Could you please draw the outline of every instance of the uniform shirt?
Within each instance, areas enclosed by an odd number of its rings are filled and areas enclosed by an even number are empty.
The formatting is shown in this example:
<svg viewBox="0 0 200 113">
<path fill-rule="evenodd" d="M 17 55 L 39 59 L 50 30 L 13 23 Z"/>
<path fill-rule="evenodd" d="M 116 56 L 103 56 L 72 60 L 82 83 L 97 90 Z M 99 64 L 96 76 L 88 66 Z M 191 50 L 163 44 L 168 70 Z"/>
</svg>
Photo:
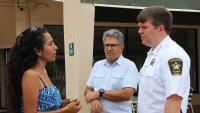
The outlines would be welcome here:
<svg viewBox="0 0 200 113">
<path fill-rule="evenodd" d="M 109 65 L 109 64 L 106 59 L 98 61 L 94 65 L 89 78 L 87 82 L 87 86 L 92 87 L 96 90 L 98 90 L 102 88 L 106 90 L 114 90 L 121 89 L 125 87 L 130 87 L 136 89 L 137 89 L 138 75 L 138 71 L 134 63 L 131 61 L 127 59 L 122 56 L 121 55 L 118 59 L 113 65 Z M 103 104 L 103 113 L 132 113 L 131 102 L 130 100 L 128 101 L 115 102 L 113 101 L 107 100 L 103 98 L 100 99 L 102 106 Z"/>
<path fill-rule="evenodd" d="M 182 113 L 186 113 L 187 108 L 188 98 L 190 86 L 190 75 L 189 71 L 190 67 L 190 59 L 187 53 L 175 42 L 168 36 L 163 39 L 163 41 L 153 50 L 151 49 L 148 53 L 147 57 L 143 66 L 141 69 L 139 74 L 141 78 L 140 81 L 139 86 L 138 107 L 138 113 L 164 113 L 164 107 L 168 97 L 174 94 L 176 94 L 182 97 L 183 99 L 181 105 L 181 107 Z"/>
</svg>

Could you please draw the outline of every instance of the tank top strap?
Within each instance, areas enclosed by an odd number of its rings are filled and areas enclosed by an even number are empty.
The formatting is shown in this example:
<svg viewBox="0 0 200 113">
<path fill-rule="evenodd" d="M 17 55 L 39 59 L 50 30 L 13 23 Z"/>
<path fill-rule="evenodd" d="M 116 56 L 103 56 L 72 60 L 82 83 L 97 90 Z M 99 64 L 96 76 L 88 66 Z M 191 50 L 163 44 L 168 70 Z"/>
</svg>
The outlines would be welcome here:
<svg viewBox="0 0 200 113">
<path fill-rule="evenodd" d="M 45 88 L 46 87 L 47 87 L 45 83 L 41 77 L 39 75 L 39 78 L 42 82 Z"/>
</svg>

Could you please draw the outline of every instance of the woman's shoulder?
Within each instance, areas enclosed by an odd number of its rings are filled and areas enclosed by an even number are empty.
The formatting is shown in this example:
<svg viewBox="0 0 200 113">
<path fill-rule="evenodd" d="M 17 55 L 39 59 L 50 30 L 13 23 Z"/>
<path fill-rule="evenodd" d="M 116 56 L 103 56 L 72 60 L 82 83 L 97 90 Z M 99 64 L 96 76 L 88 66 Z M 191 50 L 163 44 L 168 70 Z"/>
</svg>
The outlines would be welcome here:
<svg viewBox="0 0 200 113">
<path fill-rule="evenodd" d="M 23 73 L 23 77 L 33 77 L 33 78 L 37 77 L 37 72 L 35 70 L 31 69 L 28 69 Z"/>
<path fill-rule="evenodd" d="M 38 76 L 36 71 L 32 69 L 30 69 L 26 70 L 23 74 L 22 79 L 22 83 L 24 83 L 28 82 L 33 84 L 38 83 Z"/>
</svg>

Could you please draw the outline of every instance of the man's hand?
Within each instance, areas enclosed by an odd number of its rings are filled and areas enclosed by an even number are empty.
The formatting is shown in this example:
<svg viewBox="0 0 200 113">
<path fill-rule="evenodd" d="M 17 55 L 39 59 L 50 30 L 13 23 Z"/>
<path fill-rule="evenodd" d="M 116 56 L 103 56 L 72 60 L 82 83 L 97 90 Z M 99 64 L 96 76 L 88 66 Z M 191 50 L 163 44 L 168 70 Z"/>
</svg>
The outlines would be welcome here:
<svg viewBox="0 0 200 113">
<path fill-rule="evenodd" d="M 95 99 L 96 100 L 92 100 L 90 103 L 90 109 L 91 113 L 102 113 L 103 111 L 103 107 L 100 102 L 99 100 Z"/>
<path fill-rule="evenodd" d="M 97 91 L 91 91 L 93 92 L 89 92 L 85 97 L 86 103 L 88 103 L 92 101 L 92 100 L 99 99 L 99 92 Z"/>
</svg>

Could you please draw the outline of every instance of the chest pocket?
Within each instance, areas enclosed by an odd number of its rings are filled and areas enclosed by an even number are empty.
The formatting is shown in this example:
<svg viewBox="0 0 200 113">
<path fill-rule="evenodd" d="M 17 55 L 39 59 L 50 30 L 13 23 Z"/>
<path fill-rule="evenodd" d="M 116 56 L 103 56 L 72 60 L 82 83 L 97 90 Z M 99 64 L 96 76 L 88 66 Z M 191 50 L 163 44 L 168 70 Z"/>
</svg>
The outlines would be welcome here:
<svg viewBox="0 0 200 113">
<path fill-rule="evenodd" d="M 149 64 L 146 68 L 146 70 L 145 68 L 141 74 L 142 76 L 140 84 L 140 87 L 144 89 L 144 91 L 148 92 L 146 93 L 151 93 L 155 87 L 155 83 L 154 85 L 155 81 L 155 67 L 150 65 Z"/>
<path fill-rule="evenodd" d="M 123 80 L 124 77 L 123 74 L 115 74 L 113 75 L 112 75 L 110 83 L 111 84 L 111 88 L 114 89 L 121 89 L 122 88 Z"/>
<path fill-rule="evenodd" d="M 105 85 L 104 78 L 103 74 L 96 74 L 94 75 L 94 79 L 93 86 L 94 84 L 94 89 L 98 89 L 103 88 L 104 83 Z"/>
<path fill-rule="evenodd" d="M 149 64 L 143 72 L 142 71 L 142 76 L 153 77 L 155 73 L 154 74 L 155 70 L 155 67 L 154 67 L 150 65 Z"/>
</svg>

